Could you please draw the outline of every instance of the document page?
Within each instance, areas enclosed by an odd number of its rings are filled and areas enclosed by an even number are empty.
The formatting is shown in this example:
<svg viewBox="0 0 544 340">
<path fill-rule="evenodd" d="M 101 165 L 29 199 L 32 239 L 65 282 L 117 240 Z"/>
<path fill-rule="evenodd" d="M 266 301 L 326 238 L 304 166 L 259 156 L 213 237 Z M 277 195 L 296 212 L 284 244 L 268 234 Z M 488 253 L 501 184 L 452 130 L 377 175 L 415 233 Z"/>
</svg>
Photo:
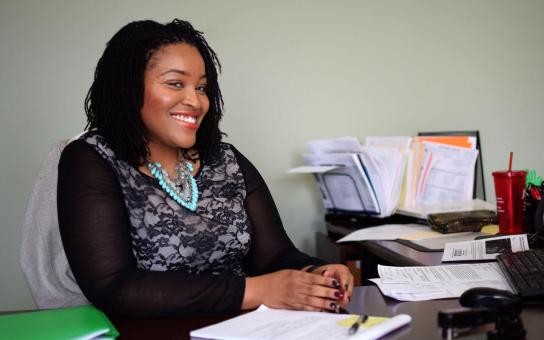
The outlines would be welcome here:
<svg viewBox="0 0 544 340">
<path fill-rule="evenodd" d="M 382 212 L 382 216 L 390 216 L 397 207 L 400 196 L 400 192 L 405 168 L 406 156 L 398 148 L 390 147 L 375 147 L 365 146 L 359 156 L 367 171 L 371 182 L 374 186 L 378 199 L 381 204 Z"/>
<path fill-rule="evenodd" d="M 336 166 L 334 170 L 322 173 L 315 173 L 316 180 L 321 192 L 325 208 L 336 209 L 348 211 L 364 211 L 368 213 L 379 214 L 381 210 L 372 186 L 356 154 L 348 153 L 315 153 L 311 154 L 304 154 L 303 159 L 306 166 Z"/>
<path fill-rule="evenodd" d="M 432 155 L 432 163 L 424 191 L 422 204 L 430 204 L 438 202 L 447 202 L 469 200 L 472 198 L 475 172 L 475 164 L 479 150 L 452 146 L 429 142 L 424 142 L 426 152 Z"/>
<path fill-rule="evenodd" d="M 298 339 L 303 340 L 310 339 L 314 340 L 323 339 L 350 339 L 357 340 L 378 338 L 410 322 L 410 316 L 403 314 L 390 318 L 369 317 L 368 321 L 364 323 L 355 334 L 349 336 L 348 331 L 357 316 L 351 315 L 316 312 L 295 311 L 272 309 L 262 306 L 257 310 L 214 325 L 202 328 L 191 332 L 190 337 L 210 339 L 235 339 L 240 340 L 245 339 L 249 340 L 256 339 Z"/>
<path fill-rule="evenodd" d="M 492 260 L 494 260 L 496 256 L 506 251 L 515 252 L 524 251 L 529 249 L 528 241 L 526 233 L 521 235 L 514 235 L 495 237 L 478 240 L 470 241 L 446 243 L 442 260 L 443 262 L 454 261 Z"/>
<path fill-rule="evenodd" d="M 465 291 L 474 287 L 487 287 L 511 291 L 512 290 L 499 268 L 497 263 L 482 263 L 478 264 L 465 264 L 438 266 L 404 267 L 378 266 L 378 271 L 380 278 L 370 280 L 378 285 L 379 288 L 384 295 L 403 301 L 419 301 L 446 298 L 457 298 Z"/>
</svg>

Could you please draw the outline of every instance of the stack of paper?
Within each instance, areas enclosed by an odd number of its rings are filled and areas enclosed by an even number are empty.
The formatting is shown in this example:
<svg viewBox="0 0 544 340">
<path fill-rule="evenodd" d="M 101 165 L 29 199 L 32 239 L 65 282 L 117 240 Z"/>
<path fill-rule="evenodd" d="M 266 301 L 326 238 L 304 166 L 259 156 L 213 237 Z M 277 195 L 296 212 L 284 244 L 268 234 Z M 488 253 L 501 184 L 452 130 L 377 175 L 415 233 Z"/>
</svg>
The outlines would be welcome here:
<svg viewBox="0 0 544 340">
<path fill-rule="evenodd" d="M 487 287 L 511 291 L 513 291 L 499 268 L 497 263 L 482 263 L 478 264 L 467 264 L 440 266 L 410 267 L 395 267 L 378 265 L 379 278 L 369 280 L 377 284 L 380 290 L 385 295 L 403 301 L 418 301 L 449 298 L 457 298 L 465 291 L 474 287 Z"/>
<path fill-rule="evenodd" d="M 406 174 L 400 208 L 419 206 L 439 203 L 458 202 L 472 199 L 475 171 L 475 165 L 478 154 L 476 147 L 476 137 L 468 136 L 431 136 L 427 137 L 414 137 L 408 152 Z"/>
<path fill-rule="evenodd" d="M 390 216 L 395 210 L 398 204 L 400 191 L 404 174 L 406 155 L 399 147 L 391 145 L 379 146 L 371 142 L 362 147 L 356 138 L 346 137 L 342 138 L 321 140 L 309 142 L 308 147 L 311 153 L 303 155 L 305 166 L 289 171 L 301 173 L 308 172 L 314 173 L 319 186 L 325 208 L 351 212 L 361 212 L 382 217 Z"/>
<path fill-rule="evenodd" d="M 370 316 L 366 322 L 360 326 L 358 331 L 354 334 L 349 335 L 349 328 L 357 320 L 358 316 L 341 314 L 271 309 L 263 305 L 256 310 L 214 325 L 191 331 L 190 336 L 194 338 L 231 340 L 278 339 L 311 339 L 315 340 L 322 339 L 347 339 L 358 340 L 379 338 L 390 332 L 407 324 L 411 321 L 411 316 L 404 314 L 400 314 L 391 318 Z"/>
<path fill-rule="evenodd" d="M 350 137 L 318 140 L 309 142 L 308 147 L 311 153 L 303 155 L 305 166 L 290 170 L 290 172 L 311 173 L 315 175 L 322 197 L 325 208 L 343 211 L 365 213 L 382 217 L 391 216 L 399 207 L 403 211 L 410 211 L 419 207 L 440 204 L 456 204 L 472 200 L 474 187 L 475 166 L 478 155 L 476 136 L 437 136 L 421 137 L 387 136 L 385 137 L 367 137 L 362 146 L 356 138 Z M 442 212 L 450 210 L 446 207 Z"/>
</svg>

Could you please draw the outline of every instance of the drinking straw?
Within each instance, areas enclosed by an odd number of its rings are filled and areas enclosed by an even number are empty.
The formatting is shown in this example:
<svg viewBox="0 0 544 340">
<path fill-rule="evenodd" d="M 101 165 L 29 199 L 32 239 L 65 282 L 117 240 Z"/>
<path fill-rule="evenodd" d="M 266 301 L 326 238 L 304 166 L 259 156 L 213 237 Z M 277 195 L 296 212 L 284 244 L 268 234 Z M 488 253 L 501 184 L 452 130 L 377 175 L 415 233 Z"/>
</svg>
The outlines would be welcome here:
<svg viewBox="0 0 544 340">
<path fill-rule="evenodd" d="M 513 153 L 514 152 L 510 151 L 509 158 L 509 163 L 508 172 L 511 172 L 512 170 L 512 165 Z"/>
</svg>

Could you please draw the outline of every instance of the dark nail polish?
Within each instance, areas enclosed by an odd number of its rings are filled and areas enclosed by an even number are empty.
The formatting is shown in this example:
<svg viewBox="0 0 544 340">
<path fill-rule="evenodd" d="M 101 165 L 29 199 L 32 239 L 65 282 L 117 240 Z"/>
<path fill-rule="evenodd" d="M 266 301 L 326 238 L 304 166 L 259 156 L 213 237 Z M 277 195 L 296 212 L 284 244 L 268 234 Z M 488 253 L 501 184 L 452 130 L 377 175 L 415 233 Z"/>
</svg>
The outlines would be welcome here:
<svg viewBox="0 0 544 340">
<path fill-rule="evenodd" d="M 348 284 L 346 284 L 344 285 L 346 292 L 348 289 Z"/>
<path fill-rule="evenodd" d="M 334 294 L 335 297 L 339 299 L 342 299 L 344 297 L 344 293 L 340 291 L 335 291 Z"/>
<path fill-rule="evenodd" d="M 333 280 L 332 283 L 333 287 L 338 288 L 340 288 L 340 285 L 337 280 Z"/>
<path fill-rule="evenodd" d="M 336 303 L 330 303 L 330 305 L 331 309 L 332 309 L 336 310 L 338 306 L 337 305 Z"/>
</svg>

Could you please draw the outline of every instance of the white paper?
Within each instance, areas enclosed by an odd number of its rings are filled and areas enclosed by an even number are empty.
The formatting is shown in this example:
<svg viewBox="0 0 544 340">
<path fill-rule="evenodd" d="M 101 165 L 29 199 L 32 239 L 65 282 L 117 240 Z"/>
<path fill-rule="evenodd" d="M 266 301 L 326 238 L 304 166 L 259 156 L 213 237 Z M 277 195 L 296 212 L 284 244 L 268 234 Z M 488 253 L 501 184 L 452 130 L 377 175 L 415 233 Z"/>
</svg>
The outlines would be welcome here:
<svg viewBox="0 0 544 340">
<path fill-rule="evenodd" d="M 343 137 L 339 138 L 329 139 L 324 139 L 307 142 L 308 149 L 313 153 L 317 154 L 328 153 L 357 153 L 361 151 L 361 146 L 359 142 L 356 138 L 352 137 Z"/>
<path fill-rule="evenodd" d="M 446 243 L 442 259 L 443 262 L 454 261 L 490 260 L 495 259 L 497 255 L 507 251 L 516 252 L 528 250 L 529 247 L 526 233 L 521 235 L 515 235 L 503 236 L 470 241 Z"/>
<path fill-rule="evenodd" d="M 429 237 L 435 236 L 437 237 L 445 235 L 434 231 L 428 226 L 417 224 L 388 224 L 375 227 L 370 227 L 357 230 L 336 241 L 339 242 L 361 241 L 370 240 L 389 240 L 404 239 L 408 238 L 412 235 L 420 233 L 424 233 Z"/>
<path fill-rule="evenodd" d="M 347 211 L 364 212 L 379 215 L 381 211 L 379 203 L 373 188 L 356 153 L 325 153 L 317 154 L 303 154 L 303 160 L 307 166 L 336 166 L 339 168 L 323 173 L 315 173 L 316 180 L 321 192 L 322 198 L 325 208 L 332 209 L 337 209 Z"/>
<path fill-rule="evenodd" d="M 465 291 L 474 287 L 487 287 L 511 291 L 512 290 L 497 264 L 498 263 L 483 263 L 479 264 L 468 264 L 437 266 L 411 267 L 402 267 L 378 266 L 379 279 L 371 279 L 371 281 L 377 284 L 380 290 L 385 295 L 403 301 L 419 301 L 446 298 L 457 298 Z"/>
<path fill-rule="evenodd" d="M 348 334 L 349 326 L 342 326 L 337 323 L 350 317 L 351 315 L 326 313 L 297 311 L 271 309 L 262 305 L 259 309 L 239 316 L 214 325 L 195 330 L 190 332 L 191 337 L 211 339 L 238 340 L 269 339 L 298 339 L 303 340 L 310 339 L 314 340 L 325 339 L 352 339 L 357 340 L 378 338 L 410 322 L 412 318 L 408 315 L 401 314 L 368 329 L 361 328 L 353 335 Z"/>
<path fill-rule="evenodd" d="M 426 152 L 432 155 L 432 163 L 422 198 L 422 204 L 430 204 L 440 202 L 445 202 L 469 200 L 472 198 L 473 194 L 475 170 L 475 164 L 478 154 L 478 150 L 459 147 L 444 144 L 428 142 L 424 142 Z"/>
<path fill-rule="evenodd" d="M 373 185 L 382 211 L 382 216 L 390 216 L 397 207 L 399 201 L 401 186 L 405 171 L 406 155 L 401 152 L 398 148 L 390 147 L 375 147 L 365 146 L 359 154 L 359 156 L 367 171 L 370 181 Z"/>
<path fill-rule="evenodd" d="M 315 166 L 302 166 L 298 167 L 288 170 L 288 173 L 323 173 L 339 168 L 339 166 L 330 165 L 328 166 L 322 165 L 324 166 L 317 165 Z"/>
<path fill-rule="evenodd" d="M 366 146 L 387 146 L 391 147 L 392 146 L 399 147 L 405 149 L 409 148 L 413 137 L 405 136 L 366 136 L 364 144 Z"/>
</svg>

